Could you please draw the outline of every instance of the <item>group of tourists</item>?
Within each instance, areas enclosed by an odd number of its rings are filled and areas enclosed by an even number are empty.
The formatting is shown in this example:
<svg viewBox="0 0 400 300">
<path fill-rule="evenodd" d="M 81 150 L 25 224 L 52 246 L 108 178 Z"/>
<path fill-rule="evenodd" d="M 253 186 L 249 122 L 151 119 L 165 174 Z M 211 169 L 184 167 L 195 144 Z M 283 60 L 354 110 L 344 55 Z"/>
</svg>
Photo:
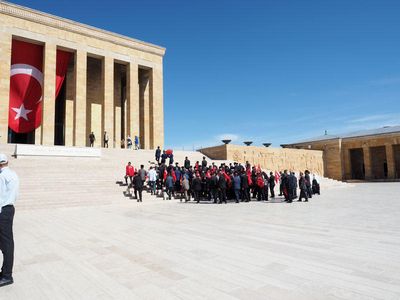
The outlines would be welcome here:
<svg viewBox="0 0 400 300">
<path fill-rule="evenodd" d="M 139 136 L 134 136 L 134 139 L 132 139 L 129 134 L 126 139 L 121 139 L 120 143 L 120 147 L 122 148 L 126 148 L 131 149 L 134 147 L 135 150 L 139 150 L 140 148 Z M 102 146 L 105 148 L 109 148 L 109 136 L 107 132 L 108 131 L 104 131 L 103 138 L 103 142 Z M 90 147 L 94 147 L 96 141 L 96 137 L 93 131 L 89 135 L 89 143 Z"/>
<path fill-rule="evenodd" d="M 300 173 L 297 178 L 295 173 L 286 171 L 280 172 L 265 172 L 258 166 L 251 166 L 247 161 L 245 165 L 238 163 L 222 164 L 218 166 L 214 162 L 210 165 L 204 156 L 202 162 L 196 161 L 194 166 L 186 156 L 182 166 L 177 162 L 175 164 L 172 150 L 161 151 L 158 146 L 155 156 L 156 163 L 152 164 L 147 171 L 142 164 L 137 171 L 129 161 L 126 167 L 125 183 L 135 196 L 138 202 L 142 202 L 142 192 L 146 185 L 151 194 L 161 196 L 168 201 L 174 197 L 186 202 L 193 200 L 197 202 L 204 201 L 210 201 L 214 203 L 225 203 L 229 200 L 233 200 L 237 203 L 242 202 L 248 202 L 252 199 L 259 201 L 269 201 L 269 197 L 275 198 L 275 185 L 279 186 L 279 196 L 284 196 L 284 201 L 291 203 L 296 199 L 307 202 L 314 194 L 320 194 L 320 187 L 315 175 L 311 181 L 309 170 Z"/>
</svg>

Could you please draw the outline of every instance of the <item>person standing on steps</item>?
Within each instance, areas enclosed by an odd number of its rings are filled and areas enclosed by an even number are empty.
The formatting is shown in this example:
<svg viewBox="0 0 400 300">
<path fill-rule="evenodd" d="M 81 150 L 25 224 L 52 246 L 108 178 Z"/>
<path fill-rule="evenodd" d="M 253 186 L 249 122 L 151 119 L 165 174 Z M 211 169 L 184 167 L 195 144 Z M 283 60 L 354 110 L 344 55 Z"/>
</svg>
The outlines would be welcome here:
<svg viewBox="0 0 400 300">
<path fill-rule="evenodd" d="M 91 132 L 89 135 L 89 137 L 90 147 L 94 147 L 94 143 L 96 139 L 94 133 L 95 132 Z"/>
<path fill-rule="evenodd" d="M 140 148 L 139 137 L 137 136 L 134 137 L 135 146 L 135 150 L 139 150 Z"/>
<path fill-rule="evenodd" d="M 184 167 L 185 169 L 189 169 L 190 167 L 190 160 L 187 158 L 189 157 L 185 157 L 184 163 Z"/>
<path fill-rule="evenodd" d="M 160 146 L 158 146 L 155 152 L 155 158 L 158 164 L 160 164 L 161 151 Z"/>
<path fill-rule="evenodd" d="M 108 148 L 108 144 L 109 138 L 108 133 L 105 131 L 104 130 L 103 141 L 104 148 Z"/>
<path fill-rule="evenodd" d="M 129 134 L 127 137 L 127 148 L 130 149 L 132 148 L 132 140 Z"/>
<path fill-rule="evenodd" d="M 12 273 L 14 260 L 14 250 L 13 227 L 13 222 L 15 211 L 14 205 L 17 199 L 19 191 L 19 179 L 16 173 L 8 167 L 8 159 L 6 155 L 0 153 L 0 246 L 3 256 L 3 263 L 0 275 L 0 287 L 8 285 L 13 283 Z"/>
</svg>

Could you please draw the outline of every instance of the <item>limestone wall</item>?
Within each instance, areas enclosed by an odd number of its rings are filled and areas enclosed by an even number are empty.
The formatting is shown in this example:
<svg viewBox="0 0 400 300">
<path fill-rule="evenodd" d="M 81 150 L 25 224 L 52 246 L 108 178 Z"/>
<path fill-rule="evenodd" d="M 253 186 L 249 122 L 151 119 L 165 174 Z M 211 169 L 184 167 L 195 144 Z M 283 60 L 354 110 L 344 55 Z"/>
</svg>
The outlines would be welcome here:
<svg viewBox="0 0 400 300">
<path fill-rule="evenodd" d="M 261 168 L 266 170 L 279 171 L 286 169 L 298 172 L 307 169 L 316 174 L 324 176 L 323 159 L 323 152 L 318 150 L 289 149 L 281 148 L 271 148 L 252 146 L 244 146 L 229 144 L 201 149 L 201 152 L 213 159 L 226 160 L 231 160 L 237 162 L 244 163 L 247 161 L 253 165 L 260 165 Z"/>
</svg>

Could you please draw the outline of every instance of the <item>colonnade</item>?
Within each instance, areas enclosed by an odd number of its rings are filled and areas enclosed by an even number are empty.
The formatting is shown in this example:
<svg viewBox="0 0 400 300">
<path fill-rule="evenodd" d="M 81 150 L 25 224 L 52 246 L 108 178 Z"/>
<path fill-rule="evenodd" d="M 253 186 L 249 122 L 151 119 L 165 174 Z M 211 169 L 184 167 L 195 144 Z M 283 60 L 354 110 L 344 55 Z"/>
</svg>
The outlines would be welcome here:
<svg viewBox="0 0 400 300">
<path fill-rule="evenodd" d="M 162 65 L 148 66 L 142 65 L 143 61 L 130 56 L 126 62 L 112 56 L 101 56 L 91 53 L 79 47 L 75 49 L 66 48 L 50 41 L 35 41 L 44 45 L 43 68 L 44 77 L 43 96 L 43 108 L 42 125 L 35 130 L 35 144 L 42 145 L 55 145 L 55 106 L 56 54 L 58 48 L 73 53 L 73 70 L 67 74 L 67 86 L 65 116 L 65 146 L 88 146 L 88 136 L 92 130 L 97 132 L 96 138 L 99 146 L 104 130 L 109 134 L 109 147 L 120 147 L 120 136 L 139 136 L 142 148 L 152 149 L 158 146 L 163 146 L 164 133 L 163 120 L 163 82 Z M 5 144 L 8 140 L 8 125 L 10 81 L 11 47 L 13 38 L 19 38 L 3 31 L 0 35 L 0 99 L 2 103 L 0 107 L 0 141 Z M 119 117 L 120 110 L 116 109 L 119 100 L 115 96 L 114 68 L 116 64 L 124 65 L 126 82 L 125 99 L 122 99 L 124 107 L 124 115 Z M 94 86 L 87 85 L 91 75 L 88 69 L 88 57 L 93 57 L 101 62 L 101 80 Z M 97 106 L 91 105 L 89 95 L 97 95 Z M 125 126 L 120 126 L 121 118 L 125 122 Z"/>
</svg>

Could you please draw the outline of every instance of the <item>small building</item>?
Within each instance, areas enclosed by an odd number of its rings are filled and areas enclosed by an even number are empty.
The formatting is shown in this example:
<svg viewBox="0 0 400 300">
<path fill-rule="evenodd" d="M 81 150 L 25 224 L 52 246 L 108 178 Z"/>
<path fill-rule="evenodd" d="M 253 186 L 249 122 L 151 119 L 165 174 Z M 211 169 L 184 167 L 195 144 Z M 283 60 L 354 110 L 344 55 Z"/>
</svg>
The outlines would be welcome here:
<svg viewBox="0 0 400 300">
<path fill-rule="evenodd" d="M 400 126 L 386 126 L 386 127 L 370 130 L 364 130 L 341 135 L 326 135 L 308 139 L 294 143 L 281 145 L 284 148 L 319 150 L 323 150 L 324 176 L 339 180 L 396 180 L 400 179 Z"/>
</svg>

